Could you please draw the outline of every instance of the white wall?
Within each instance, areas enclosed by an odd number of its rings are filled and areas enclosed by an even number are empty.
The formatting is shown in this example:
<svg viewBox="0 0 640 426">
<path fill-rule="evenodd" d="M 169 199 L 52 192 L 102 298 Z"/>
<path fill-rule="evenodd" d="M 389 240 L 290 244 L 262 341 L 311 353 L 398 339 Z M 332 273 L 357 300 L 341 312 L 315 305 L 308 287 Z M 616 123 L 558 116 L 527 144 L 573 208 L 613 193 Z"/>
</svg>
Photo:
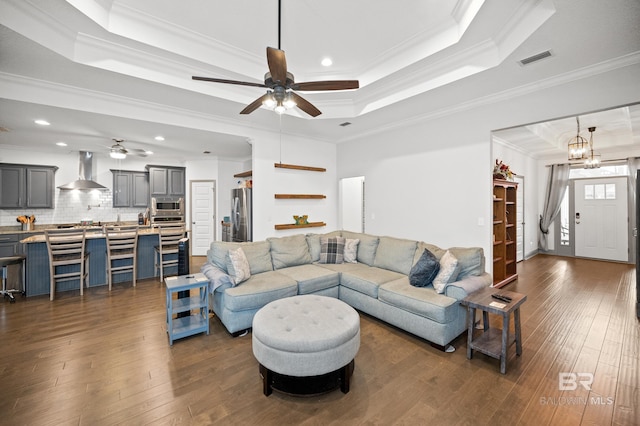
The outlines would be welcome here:
<svg viewBox="0 0 640 426">
<path fill-rule="evenodd" d="M 252 138 L 253 153 L 253 240 L 255 241 L 274 236 L 278 237 L 301 233 L 324 233 L 337 229 L 337 203 L 336 148 L 334 144 L 283 134 L 281 143 L 279 134 L 263 133 Z M 325 222 L 328 226 L 317 228 L 307 228 L 275 231 L 274 224 L 294 224 L 293 215 L 305 215 L 309 215 L 308 222 Z M 312 199 L 290 200 L 273 198 L 275 193 L 306 194 L 325 194 L 327 199 Z M 275 168 L 274 163 L 280 163 L 325 168 L 327 172 L 317 172 Z"/>
<path fill-rule="evenodd" d="M 593 76 L 523 94 L 516 92 L 510 97 L 503 93 L 494 100 L 484 100 L 476 106 L 466 104 L 449 114 L 344 143 L 338 146 L 338 178 L 362 175 L 366 180 L 367 232 L 423 240 L 445 247 L 454 246 L 479 246 L 484 248 L 488 260 L 492 257 L 491 232 L 491 173 L 494 160 L 490 135 L 492 130 L 579 114 L 640 101 L 640 86 L 636 77 L 640 74 L 640 65 L 635 64 Z M 533 164 L 522 160 L 526 172 L 535 175 Z M 538 197 L 538 211 L 535 217 L 542 211 Z M 538 173 L 537 182 L 544 179 Z M 491 262 L 487 262 L 487 269 L 491 269 Z"/>
</svg>

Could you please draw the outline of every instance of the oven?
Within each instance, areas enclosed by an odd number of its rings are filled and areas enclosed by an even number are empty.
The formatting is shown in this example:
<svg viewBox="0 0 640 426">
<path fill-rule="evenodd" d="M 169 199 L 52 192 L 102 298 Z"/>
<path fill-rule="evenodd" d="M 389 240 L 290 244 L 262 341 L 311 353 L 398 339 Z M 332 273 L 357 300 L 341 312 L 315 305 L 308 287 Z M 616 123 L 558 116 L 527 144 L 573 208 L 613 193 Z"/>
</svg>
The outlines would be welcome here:
<svg viewBox="0 0 640 426">
<path fill-rule="evenodd" d="M 151 223 L 156 224 L 176 222 L 185 222 L 184 198 L 160 197 L 151 197 L 151 210 L 150 215 Z"/>
<path fill-rule="evenodd" d="M 151 226 L 166 225 L 176 224 L 180 223 L 184 223 L 184 216 L 152 216 L 151 219 Z"/>
</svg>

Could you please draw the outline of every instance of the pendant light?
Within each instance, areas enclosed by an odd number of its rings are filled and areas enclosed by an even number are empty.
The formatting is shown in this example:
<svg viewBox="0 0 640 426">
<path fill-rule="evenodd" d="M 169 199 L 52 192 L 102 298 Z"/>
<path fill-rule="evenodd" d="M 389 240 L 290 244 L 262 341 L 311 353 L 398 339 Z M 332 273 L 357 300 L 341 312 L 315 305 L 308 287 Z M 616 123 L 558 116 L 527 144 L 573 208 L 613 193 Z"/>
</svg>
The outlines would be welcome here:
<svg viewBox="0 0 640 426">
<path fill-rule="evenodd" d="M 596 127 L 589 127 L 588 129 L 590 133 L 589 150 L 589 154 L 584 164 L 584 168 L 589 169 L 600 168 L 601 158 L 600 154 L 594 153 L 593 146 L 593 133 L 596 129 Z"/>
<path fill-rule="evenodd" d="M 569 141 L 568 146 L 568 160 L 582 160 L 588 158 L 588 143 L 586 139 L 580 135 L 580 126 L 579 117 L 576 117 L 577 127 L 577 132 L 576 136 Z"/>
</svg>

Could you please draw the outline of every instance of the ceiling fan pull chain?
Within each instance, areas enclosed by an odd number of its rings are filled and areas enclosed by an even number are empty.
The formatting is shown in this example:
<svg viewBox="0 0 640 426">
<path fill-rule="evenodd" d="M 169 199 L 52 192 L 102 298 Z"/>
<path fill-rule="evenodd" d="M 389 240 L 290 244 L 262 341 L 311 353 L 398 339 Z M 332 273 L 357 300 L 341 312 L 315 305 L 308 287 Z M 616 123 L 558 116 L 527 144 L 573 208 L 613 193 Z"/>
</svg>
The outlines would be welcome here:
<svg viewBox="0 0 640 426">
<path fill-rule="evenodd" d="M 282 163 L 282 114 L 279 114 L 279 161 L 281 165 Z"/>
</svg>

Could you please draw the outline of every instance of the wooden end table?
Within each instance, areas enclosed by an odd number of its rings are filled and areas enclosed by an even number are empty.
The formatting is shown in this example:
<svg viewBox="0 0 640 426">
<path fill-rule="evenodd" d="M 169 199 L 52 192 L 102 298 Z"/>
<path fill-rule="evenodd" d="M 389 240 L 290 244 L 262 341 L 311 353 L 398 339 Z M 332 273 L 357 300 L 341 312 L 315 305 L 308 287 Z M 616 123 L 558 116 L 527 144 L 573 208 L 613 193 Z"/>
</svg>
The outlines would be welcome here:
<svg viewBox="0 0 640 426">
<path fill-rule="evenodd" d="M 169 344 L 172 345 L 174 340 L 178 339 L 202 332 L 209 334 L 208 299 L 207 289 L 209 280 L 201 273 L 195 274 L 169 277 L 165 278 L 166 290 L 167 324 L 167 331 L 169 335 Z M 185 292 L 189 293 L 193 289 L 198 289 L 197 295 L 174 299 L 173 296 L 176 293 Z M 191 315 L 191 311 L 196 311 L 196 315 Z M 187 315 L 180 315 L 182 313 Z"/>
<path fill-rule="evenodd" d="M 520 320 L 520 307 L 526 300 L 526 295 L 506 290 L 488 287 L 471 294 L 461 301 L 461 304 L 467 306 L 467 321 L 468 325 L 467 348 L 467 358 L 471 359 L 475 350 L 500 360 L 500 373 L 506 374 L 507 349 L 511 344 L 516 343 L 516 355 L 520 356 L 522 352 L 521 327 Z M 474 339 L 474 332 L 476 309 L 481 309 L 483 316 L 483 333 L 478 337 Z M 503 320 L 502 330 L 489 327 L 489 313 L 501 315 Z M 499 294 L 510 297 L 512 301 L 508 303 L 492 298 L 492 294 Z M 509 333 L 510 315 L 513 311 L 515 333 Z"/>
</svg>

